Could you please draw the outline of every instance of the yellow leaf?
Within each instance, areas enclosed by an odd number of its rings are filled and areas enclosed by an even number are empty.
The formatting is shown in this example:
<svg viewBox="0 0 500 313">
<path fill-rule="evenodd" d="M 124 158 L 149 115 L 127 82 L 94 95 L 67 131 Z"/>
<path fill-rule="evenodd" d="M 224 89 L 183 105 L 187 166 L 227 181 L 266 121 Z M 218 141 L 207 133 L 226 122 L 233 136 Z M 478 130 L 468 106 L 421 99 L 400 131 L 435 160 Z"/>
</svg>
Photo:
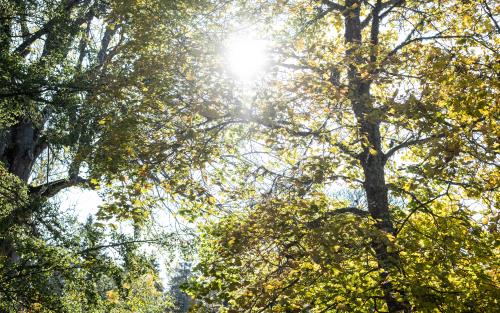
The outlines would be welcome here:
<svg viewBox="0 0 500 313">
<path fill-rule="evenodd" d="M 118 303 L 119 301 L 119 294 L 114 290 L 110 290 L 106 292 L 106 295 L 109 302 L 114 303 Z"/>
<path fill-rule="evenodd" d="M 212 196 L 210 196 L 207 200 L 210 205 L 214 205 L 216 203 L 216 199 Z"/>
<path fill-rule="evenodd" d="M 305 43 L 303 38 L 299 38 L 295 43 L 295 48 L 298 50 L 303 50 L 305 47 Z"/>
<path fill-rule="evenodd" d="M 264 288 L 266 291 L 270 291 L 274 289 L 274 286 L 272 284 L 268 284 L 264 286 Z"/>
</svg>

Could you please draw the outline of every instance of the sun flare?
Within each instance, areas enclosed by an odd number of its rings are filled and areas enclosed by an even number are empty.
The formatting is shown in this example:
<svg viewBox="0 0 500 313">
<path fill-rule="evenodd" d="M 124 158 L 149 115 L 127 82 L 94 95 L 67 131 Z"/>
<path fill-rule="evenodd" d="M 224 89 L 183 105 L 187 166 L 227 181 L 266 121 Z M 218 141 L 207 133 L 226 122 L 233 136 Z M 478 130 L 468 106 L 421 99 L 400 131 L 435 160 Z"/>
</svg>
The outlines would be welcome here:
<svg viewBox="0 0 500 313">
<path fill-rule="evenodd" d="M 228 41 L 226 48 L 226 63 L 231 73 L 240 80 L 245 81 L 250 81 L 255 79 L 265 68 L 268 62 L 267 47 L 266 41 L 257 39 L 250 36 L 241 36 Z"/>
</svg>

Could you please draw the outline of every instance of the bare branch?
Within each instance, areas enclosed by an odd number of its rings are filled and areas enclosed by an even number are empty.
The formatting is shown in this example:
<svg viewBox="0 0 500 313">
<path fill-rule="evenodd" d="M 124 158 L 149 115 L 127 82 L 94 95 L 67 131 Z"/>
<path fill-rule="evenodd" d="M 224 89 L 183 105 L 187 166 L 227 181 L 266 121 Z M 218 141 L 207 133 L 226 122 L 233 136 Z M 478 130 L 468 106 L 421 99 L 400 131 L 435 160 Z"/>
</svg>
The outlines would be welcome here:
<svg viewBox="0 0 500 313">
<path fill-rule="evenodd" d="M 405 148 L 419 144 L 425 143 L 431 141 L 435 139 L 442 138 L 444 137 L 444 134 L 438 134 L 440 135 L 435 135 L 425 138 L 420 139 L 408 140 L 400 144 L 395 146 L 388 151 L 384 154 L 384 162 L 385 162 L 393 155 L 398 151 Z"/>
<path fill-rule="evenodd" d="M 483 7 L 486 13 L 493 23 L 497 31 L 497 33 L 500 33 L 500 26 L 498 22 L 496 21 L 488 4 L 486 0 L 485 2 L 484 0 Z"/>
<path fill-rule="evenodd" d="M 249 116 L 251 117 L 244 118 L 243 121 L 253 122 L 271 129 L 282 129 L 286 131 L 290 134 L 294 136 L 306 137 L 309 136 L 317 136 L 327 132 L 328 131 L 316 130 L 296 130 L 286 126 L 283 124 L 291 124 L 284 121 L 280 121 L 276 122 L 266 120 L 257 116 Z"/>
<path fill-rule="evenodd" d="M 467 35 L 440 35 L 443 33 L 441 32 L 437 34 L 438 35 L 419 37 L 411 39 L 410 39 L 416 30 L 416 27 L 408 36 L 406 39 L 397 46 L 390 52 L 388 54 L 385 59 L 386 60 L 397 53 L 398 51 L 412 43 L 416 42 L 427 41 L 425 40 L 446 39 L 452 39 L 469 38 L 473 38 L 473 36 Z"/>
<path fill-rule="evenodd" d="M 77 176 L 78 177 L 67 179 L 62 179 L 54 181 L 41 185 L 33 187 L 30 187 L 30 194 L 35 194 L 38 196 L 45 198 L 49 198 L 54 196 L 63 189 L 82 184 L 88 183 L 88 180 Z"/>
<path fill-rule="evenodd" d="M 432 210 L 427 206 L 430 204 L 440 198 L 448 194 L 450 186 L 449 184 L 445 192 L 435 196 L 428 200 L 424 202 L 420 201 L 416 195 L 411 192 L 399 187 L 393 186 L 395 185 L 390 185 L 390 187 L 395 189 L 411 197 L 413 201 L 415 201 L 418 205 L 409 212 L 409 213 L 402 222 L 399 227 L 395 232 L 395 236 L 397 236 L 405 226 L 411 217 L 413 215 L 417 212 L 422 209 L 427 213 L 432 214 Z"/>
<path fill-rule="evenodd" d="M 379 18 L 382 19 L 390 13 L 393 9 L 402 5 L 405 3 L 405 0 L 391 0 L 384 3 L 382 3 L 381 8 L 382 10 L 388 7 L 390 7 L 389 8 L 380 14 Z"/>
</svg>

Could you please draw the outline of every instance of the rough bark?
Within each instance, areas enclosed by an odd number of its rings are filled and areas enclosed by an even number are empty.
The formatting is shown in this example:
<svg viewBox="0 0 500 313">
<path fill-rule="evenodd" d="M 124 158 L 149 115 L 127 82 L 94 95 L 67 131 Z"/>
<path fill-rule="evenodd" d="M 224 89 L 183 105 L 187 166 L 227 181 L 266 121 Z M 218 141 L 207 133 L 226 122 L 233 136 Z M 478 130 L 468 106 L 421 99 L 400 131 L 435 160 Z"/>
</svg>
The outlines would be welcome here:
<svg viewBox="0 0 500 313">
<path fill-rule="evenodd" d="M 347 52 L 347 57 L 349 64 L 348 76 L 349 82 L 349 96 L 352 108 L 356 118 L 363 151 L 359 159 L 365 176 L 364 187 L 367 198 L 369 212 L 372 218 L 376 220 L 376 226 L 382 234 L 394 234 L 395 231 L 388 205 L 388 190 L 385 180 L 385 159 L 382 149 L 379 118 L 372 114 L 375 109 L 371 101 L 370 89 L 371 81 L 361 77 L 358 66 L 367 64 L 368 60 L 359 55 L 357 49 L 362 43 L 360 12 L 360 2 L 356 0 L 348 0 L 344 11 L 345 27 L 345 41 L 350 47 Z M 393 275 L 399 271 L 399 255 L 395 252 L 389 252 L 387 242 L 375 235 L 372 239 L 372 245 L 380 268 L 384 270 L 381 275 L 384 298 L 387 304 L 389 312 L 410 312 L 410 306 L 404 292 L 395 288 L 393 282 Z M 372 45 L 378 44 L 378 12 L 379 2 L 373 13 L 372 22 L 372 29 L 370 39 Z M 369 59 L 372 63 L 377 57 L 372 54 Z"/>
<path fill-rule="evenodd" d="M 42 139 L 40 135 L 40 131 L 29 119 L 23 119 L 4 133 L 5 134 L 2 139 L 2 155 L 0 155 L 0 159 L 7 167 L 10 173 L 14 174 L 20 178 L 23 182 L 28 182 L 29 177 L 35 160 L 43 151 L 46 147 L 46 143 Z"/>
</svg>

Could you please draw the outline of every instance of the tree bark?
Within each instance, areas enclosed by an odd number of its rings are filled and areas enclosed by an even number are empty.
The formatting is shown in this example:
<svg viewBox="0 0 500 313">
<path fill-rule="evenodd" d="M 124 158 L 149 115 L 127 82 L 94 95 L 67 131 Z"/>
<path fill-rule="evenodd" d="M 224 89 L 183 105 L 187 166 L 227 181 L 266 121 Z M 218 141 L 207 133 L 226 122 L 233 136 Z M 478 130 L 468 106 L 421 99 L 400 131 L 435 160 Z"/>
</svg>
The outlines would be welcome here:
<svg viewBox="0 0 500 313">
<path fill-rule="evenodd" d="M 1 131 L 0 142 L 0 161 L 6 166 L 8 171 L 18 177 L 27 184 L 35 161 L 47 146 L 40 137 L 40 130 L 35 127 L 34 123 L 27 119 L 23 119 L 8 129 Z M 6 217 L 2 219 L 1 228 L 1 233 L 7 234 L 12 226 L 19 223 L 28 218 L 31 213 L 28 205 L 18 207 Z M 7 238 L 0 239 L 0 256 L 5 256 L 9 262 L 17 262 L 18 256 L 15 250 L 13 242 Z"/>
<path fill-rule="evenodd" d="M 395 231 L 388 205 L 388 190 L 385 180 L 385 160 L 381 142 L 380 127 L 380 118 L 373 114 L 374 109 L 370 93 L 371 78 L 363 78 L 358 68 L 361 65 L 369 65 L 368 60 L 362 57 L 358 50 L 362 43 L 360 12 L 361 3 L 357 0 L 347 0 L 344 13 L 345 25 L 345 40 L 349 47 L 346 55 L 349 63 L 348 76 L 349 96 L 352 108 L 356 118 L 363 151 L 359 158 L 365 176 L 364 187 L 367 199 L 369 212 L 372 218 L 376 220 L 375 226 L 383 234 L 390 234 L 394 235 Z M 395 289 L 393 276 L 399 272 L 399 256 L 397 252 L 389 252 L 387 242 L 378 236 L 373 236 L 372 244 L 379 266 L 383 271 L 381 275 L 384 296 L 389 312 L 410 312 L 410 306 L 404 291 Z M 372 20 L 371 45 L 377 45 L 378 26 L 378 2 L 373 14 Z M 368 59 L 372 62 L 377 58 L 374 54 Z"/>
<path fill-rule="evenodd" d="M 36 128 L 33 122 L 27 119 L 23 119 L 4 133 L 2 148 L 3 152 L 0 156 L 0 160 L 6 165 L 10 173 L 14 174 L 27 184 L 35 159 L 43 152 L 46 147 L 46 143 L 40 138 L 40 130 Z"/>
</svg>

